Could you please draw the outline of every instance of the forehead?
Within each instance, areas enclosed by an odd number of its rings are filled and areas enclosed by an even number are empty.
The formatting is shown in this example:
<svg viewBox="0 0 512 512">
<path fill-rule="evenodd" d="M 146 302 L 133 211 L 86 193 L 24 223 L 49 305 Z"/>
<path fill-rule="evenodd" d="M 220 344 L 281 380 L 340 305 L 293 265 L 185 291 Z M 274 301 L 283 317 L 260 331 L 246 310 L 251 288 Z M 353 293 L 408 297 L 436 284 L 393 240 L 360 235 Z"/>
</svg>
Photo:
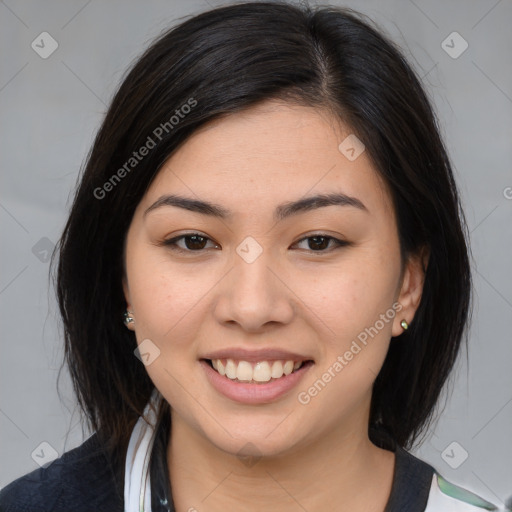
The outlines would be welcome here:
<svg viewBox="0 0 512 512">
<path fill-rule="evenodd" d="M 324 110 L 272 101 L 213 121 L 200 128 L 170 157 L 159 172 L 142 201 L 145 208 L 165 193 L 175 192 L 224 205 L 239 214 L 252 214 L 259 208 L 271 208 L 283 202 L 283 197 L 292 200 L 316 193 L 341 193 L 359 198 L 373 214 L 389 213 L 391 205 L 386 186 L 364 150 L 355 160 L 347 158 L 345 141 L 353 142 L 354 135 L 349 128 Z"/>
</svg>

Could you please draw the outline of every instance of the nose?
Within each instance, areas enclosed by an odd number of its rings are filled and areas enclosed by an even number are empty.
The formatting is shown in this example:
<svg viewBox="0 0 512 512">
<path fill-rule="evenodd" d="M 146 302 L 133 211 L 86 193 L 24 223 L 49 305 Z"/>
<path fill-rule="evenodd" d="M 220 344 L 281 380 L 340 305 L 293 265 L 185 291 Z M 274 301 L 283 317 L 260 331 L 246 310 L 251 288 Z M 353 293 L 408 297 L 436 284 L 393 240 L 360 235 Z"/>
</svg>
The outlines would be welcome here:
<svg viewBox="0 0 512 512">
<path fill-rule="evenodd" d="M 237 254 L 234 259 L 233 268 L 219 284 L 217 300 L 215 306 L 215 315 L 218 321 L 225 324 L 238 324 L 245 332 L 259 332 L 268 329 L 271 324 L 286 324 L 292 321 L 295 308 L 294 294 L 286 283 L 283 273 L 279 271 L 279 265 L 273 261 L 269 252 L 264 250 L 255 260 L 249 263 Z"/>
</svg>

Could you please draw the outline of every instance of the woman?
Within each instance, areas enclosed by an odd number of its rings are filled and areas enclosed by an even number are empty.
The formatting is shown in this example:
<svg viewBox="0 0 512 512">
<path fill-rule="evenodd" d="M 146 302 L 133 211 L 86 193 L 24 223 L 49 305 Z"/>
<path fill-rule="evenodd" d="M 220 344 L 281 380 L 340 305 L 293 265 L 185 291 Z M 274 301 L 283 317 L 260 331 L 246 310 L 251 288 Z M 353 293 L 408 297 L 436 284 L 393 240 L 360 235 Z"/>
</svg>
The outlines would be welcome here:
<svg viewBox="0 0 512 512">
<path fill-rule="evenodd" d="M 497 510 L 492 504 L 447 482 L 432 467 L 407 452 L 429 426 L 438 398 L 461 347 L 469 314 L 471 282 L 465 224 L 451 167 L 429 102 L 417 78 L 397 48 L 364 17 L 347 9 L 298 7 L 279 2 L 238 3 L 200 14 L 165 33 L 137 61 L 115 96 L 90 152 L 58 250 L 57 292 L 65 329 L 66 359 L 80 405 L 95 435 L 51 464 L 11 483 L 0 493 L 1 510 L 209 511 L 242 510 L 460 511 Z"/>
</svg>

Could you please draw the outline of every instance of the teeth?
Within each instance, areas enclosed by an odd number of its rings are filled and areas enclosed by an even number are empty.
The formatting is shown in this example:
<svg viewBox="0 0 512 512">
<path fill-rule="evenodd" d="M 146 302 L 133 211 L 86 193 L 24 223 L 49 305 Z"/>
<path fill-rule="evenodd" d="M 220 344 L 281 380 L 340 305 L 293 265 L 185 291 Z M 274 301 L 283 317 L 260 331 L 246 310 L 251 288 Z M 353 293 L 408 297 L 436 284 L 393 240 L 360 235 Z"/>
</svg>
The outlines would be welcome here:
<svg viewBox="0 0 512 512">
<path fill-rule="evenodd" d="M 245 361 L 240 361 L 236 372 L 236 376 L 239 381 L 246 381 L 248 382 L 252 380 L 253 376 L 253 370 L 251 364 Z"/>
<path fill-rule="evenodd" d="M 230 359 L 229 358 L 225 367 L 225 376 L 233 380 L 236 378 L 237 372 L 237 365 L 235 365 L 234 361 Z"/>
<path fill-rule="evenodd" d="M 232 359 L 223 360 L 217 359 L 211 361 L 214 369 L 221 375 L 233 380 L 237 380 L 243 382 L 267 382 L 273 379 L 277 379 L 290 374 L 294 371 L 299 369 L 302 365 L 303 361 L 296 362 L 292 360 L 284 361 L 275 361 L 271 362 L 265 361 L 260 361 L 253 364 L 246 361 L 236 361 Z"/>
<path fill-rule="evenodd" d="M 285 375 L 290 375 L 288 374 L 292 373 L 294 366 L 294 362 L 292 361 L 286 361 L 286 362 L 283 368 L 283 371 Z"/>
<path fill-rule="evenodd" d="M 226 372 L 225 369 L 224 365 L 223 365 L 221 360 L 218 360 L 216 369 L 220 375 L 224 376 Z M 213 361 L 212 362 L 213 364 Z"/>
<path fill-rule="evenodd" d="M 258 362 L 255 366 L 253 373 L 253 380 L 260 382 L 268 382 L 271 378 L 271 369 L 269 363 L 265 361 L 261 362 Z"/>
<path fill-rule="evenodd" d="M 271 375 L 272 378 L 280 378 L 283 374 L 283 364 L 279 361 L 275 361 L 272 366 Z"/>
</svg>

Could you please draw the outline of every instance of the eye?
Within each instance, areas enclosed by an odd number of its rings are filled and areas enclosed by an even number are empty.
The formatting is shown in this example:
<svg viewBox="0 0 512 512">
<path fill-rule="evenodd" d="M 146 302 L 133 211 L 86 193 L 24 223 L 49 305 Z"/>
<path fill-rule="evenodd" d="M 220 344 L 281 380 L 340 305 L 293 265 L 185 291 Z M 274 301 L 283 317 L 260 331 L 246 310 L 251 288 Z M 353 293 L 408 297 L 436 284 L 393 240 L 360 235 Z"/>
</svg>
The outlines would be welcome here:
<svg viewBox="0 0 512 512">
<path fill-rule="evenodd" d="M 325 249 L 329 247 L 332 241 L 333 245 L 332 250 L 336 248 L 350 245 L 350 242 L 332 237 L 322 233 L 315 233 L 298 241 L 295 245 L 305 242 L 307 242 L 307 246 L 306 250 L 310 249 L 313 252 L 330 252 L 330 250 L 326 251 Z"/>
<path fill-rule="evenodd" d="M 172 250 L 180 252 L 201 252 L 205 247 L 207 241 L 213 242 L 212 240 L 204 236 L 199 233 L 192 233 L 183 235 L 167 240 L 164 240 L 161 245 L 168 247 Z M 185 247 L 178 245 L 178 242 L 183 242 Z M 220 247 L 216 244 L 213 244 L 217 247 Z"/>
<path fill-rule="evenodd" d="M 174 251 L 185 253 L 196 252 L 203 252 L 208 242 L 212 242 L 215 248 L 219 248 L 220 246 L 207 237 L 199 233 L 191 233 L 189 234 L 181 235 L 168 240 L 164 240 L 160 245 L 167 247 Z M 294 246 L 307 241 L 308 247 L 305 249 L 311 252 L 329 252 L 335 248 L 349 245 L 351 243 L 322 233 L 316 233 L 298 241 Z M 182 243 L 185 245 L 178 245 Z M 329 250 L 324 250 L 330 248 Z"/>
</svg>

